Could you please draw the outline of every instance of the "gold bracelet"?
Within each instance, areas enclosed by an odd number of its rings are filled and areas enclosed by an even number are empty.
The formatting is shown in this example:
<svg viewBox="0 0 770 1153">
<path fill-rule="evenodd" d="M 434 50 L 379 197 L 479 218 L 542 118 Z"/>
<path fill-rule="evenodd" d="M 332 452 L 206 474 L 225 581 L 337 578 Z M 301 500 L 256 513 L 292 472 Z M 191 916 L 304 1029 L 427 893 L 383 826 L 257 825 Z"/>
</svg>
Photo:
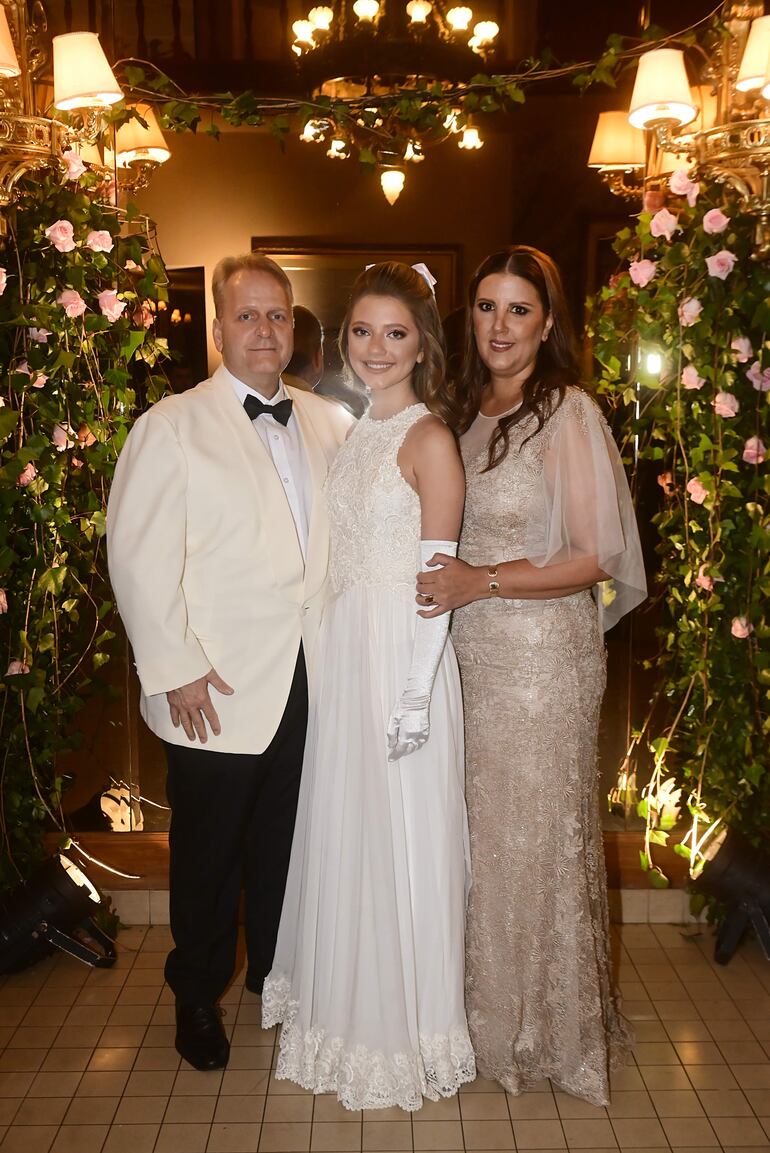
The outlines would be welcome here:
<svg viewBox="0 0 770 1153">
<path fill-rule="evenodd" d="M 500 595 L 500 585 L 497 579 L 498 574 L 496 566 L 490 566 L 487 571 L 490 579 L 489 582 L 489 594 L 492 598 Z"/>
</svg>

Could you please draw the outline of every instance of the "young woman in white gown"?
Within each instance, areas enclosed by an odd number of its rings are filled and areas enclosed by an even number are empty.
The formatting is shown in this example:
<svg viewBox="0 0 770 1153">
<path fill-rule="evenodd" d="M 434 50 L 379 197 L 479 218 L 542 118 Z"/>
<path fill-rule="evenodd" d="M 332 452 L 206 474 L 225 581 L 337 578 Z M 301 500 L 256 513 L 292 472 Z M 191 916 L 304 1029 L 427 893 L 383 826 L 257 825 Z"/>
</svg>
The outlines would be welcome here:
<svg viewBox="0 0 770 1153">
<path fill-rule="evenodd" d="M 450 1096 L 476 1075 L 464 1008 L 464 925 L 467 882 L 467 829 L 463 790 L 462 709 L 457 665 L 443 616 L 427 621 L 415 612 L 415 571 L 437 551 L 455 553 L 464 500 L 464 474 L 454 439 L 440 415 L 447 412 L 441 327 L 431 288 L 419 273 L 404 264 L 388 263 L 370 267 L 357 279 L 340 338 L 345 364 L 370 390 L 371 407 L 356 425 L 331 466 L 325 492 L 330 522 L 330 596 L 314 658 L 308 735 L 290 868 L 273 968 L 263 987 L 263 1027 L 283 1022 L 276 1075 L 319 1093 L 334 1092 L 346 1108 L 420 1107 L 424 1097 Z"/>
</svg>

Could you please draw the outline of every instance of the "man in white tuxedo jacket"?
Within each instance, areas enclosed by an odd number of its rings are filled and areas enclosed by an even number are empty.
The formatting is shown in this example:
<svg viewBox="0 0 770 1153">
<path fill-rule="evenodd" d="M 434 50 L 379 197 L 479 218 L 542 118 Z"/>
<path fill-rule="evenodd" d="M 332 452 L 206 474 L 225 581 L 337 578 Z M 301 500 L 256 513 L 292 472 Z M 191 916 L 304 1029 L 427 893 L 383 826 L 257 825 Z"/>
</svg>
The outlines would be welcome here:
<svg viewBox="0 0 770 1153">
<path fill-rule="evenodd" d="M 248 960 L 246 986 L 258 993 L 271 966 L 291 846 L 307 720 L 306 662 L 312 651 L 325 598 L 329 533 L 320 493 L 328 468 L 351 422 L 342 408 L 309 393 L 285 387 L 280 375 L 292 355 L 292 289 L 284 272 L 265 256 L 255 253 L 221 261 L 214 272 L 214 340 L 223 362 L 212 377 L 186 393 L 165 398 L 138 419 L 120 455 L 109 500 L 107 526 L 109 569 L 118 607 L 131 642 L 142 691 L 141 712 L 148 725 L 164 742 L 168 763 L 171 927 L 175 945 L 166 962 L 166 978 L 177 999 L 177 1050 L 197 1069 L 224 1067 L 230 1052 L 216 1004 L 234 971 L 240 886 L 245 888 L 245 924 Z"/>
</svg>

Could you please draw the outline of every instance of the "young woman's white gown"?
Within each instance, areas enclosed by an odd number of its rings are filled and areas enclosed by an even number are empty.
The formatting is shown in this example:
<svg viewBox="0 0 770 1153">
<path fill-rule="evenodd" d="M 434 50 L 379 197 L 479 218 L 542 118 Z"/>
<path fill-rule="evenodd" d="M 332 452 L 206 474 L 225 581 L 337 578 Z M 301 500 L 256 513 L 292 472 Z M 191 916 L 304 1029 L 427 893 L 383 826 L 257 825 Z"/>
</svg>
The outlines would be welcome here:
<svg viewBox="0 0 770 1153">
<path fill-rule="evenodd" d="M 307 745 L 289 875 L 273 968 L 263 987 L 263 1027 L 283 1022 L 276 1075 L 318 1092 L 334 1092 L 349 1109 L 395 1106 L 417 1110 L 424 1099 L 448 1096 L 476 1076 L 464 1009 L 464 923 L 467 876 L 467 829 L 463 790 L 463 743 L 460 687 L 454 651 L 448 641 L 436 679 L 430 708 L 431 737 L 420 750 L 392 764 L 387 759 L 386 731 L 390 714 L 404 688 L 410 667 L 416 615 L 415 578 L 419 560 L 420 500 L 398 470 L 397 454 L 410 427 L 428 412 L 424 405 L 412 405 L 389 419 L 376 421 L 365 414 L 335 458 L 326 487 L 331 532 L 330 595 L 314 660 Z"/>
</svg>

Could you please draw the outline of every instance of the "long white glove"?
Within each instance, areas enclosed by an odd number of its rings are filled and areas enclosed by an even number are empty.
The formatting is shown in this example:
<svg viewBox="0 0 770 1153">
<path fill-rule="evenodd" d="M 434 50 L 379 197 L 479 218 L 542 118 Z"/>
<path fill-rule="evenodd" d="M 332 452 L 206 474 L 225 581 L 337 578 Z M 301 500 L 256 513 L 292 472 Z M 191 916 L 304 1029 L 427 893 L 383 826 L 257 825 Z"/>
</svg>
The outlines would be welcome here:
<svg viewBox="0 0 770 1153">
<path fill-rule="evenodd" d="M 429 707 L 434 682 L 448 634 L 450 614 L 448 612 L 432 618 L 417 617 L 411 666 L 405 687 L 392 713 L 387 729 L 388 761 L 394 761 L 413 752 L 426 742 L 430 733 Z M 435 552 L 442 552 L 453 557 L 457 555 L 457 541 L 422 540 L 420 544 L 420 563 L 422 572 Z"/>
</svg>

